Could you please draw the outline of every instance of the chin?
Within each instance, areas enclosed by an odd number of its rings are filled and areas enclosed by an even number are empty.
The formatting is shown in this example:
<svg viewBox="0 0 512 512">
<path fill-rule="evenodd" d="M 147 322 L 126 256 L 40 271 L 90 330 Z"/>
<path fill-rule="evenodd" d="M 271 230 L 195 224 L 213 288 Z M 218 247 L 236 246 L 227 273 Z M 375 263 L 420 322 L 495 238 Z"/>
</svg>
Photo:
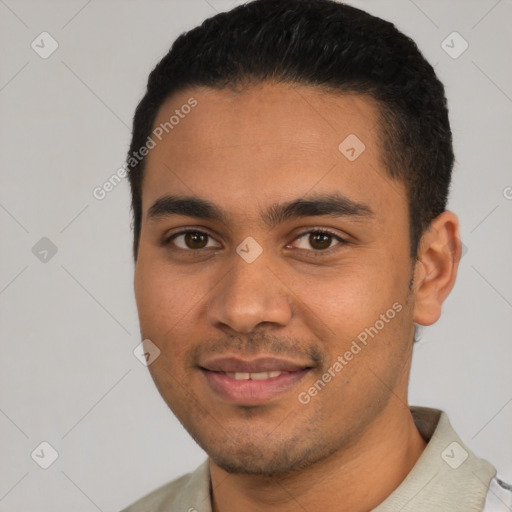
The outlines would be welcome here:
<svg viewBox="0 0 512 512">
<path fill-rule="evenodd" d="M 295 440 L 291 440 L 285 443 L 280 443 L 277 449 L 273 447 L 268 443 L 263 447 L 258 445 L 246 444 L 236 449 L 232 446 L 230 450 L 205 450 L 216 465 L 228 473 L 235 474 L 255 475 L 265 477 L 283 476 L 303 470 L 332 455 L 332 451 L 324 447 L 322 451 L 319 446 L 308 448 L 300 448 Z"/>
</svg>

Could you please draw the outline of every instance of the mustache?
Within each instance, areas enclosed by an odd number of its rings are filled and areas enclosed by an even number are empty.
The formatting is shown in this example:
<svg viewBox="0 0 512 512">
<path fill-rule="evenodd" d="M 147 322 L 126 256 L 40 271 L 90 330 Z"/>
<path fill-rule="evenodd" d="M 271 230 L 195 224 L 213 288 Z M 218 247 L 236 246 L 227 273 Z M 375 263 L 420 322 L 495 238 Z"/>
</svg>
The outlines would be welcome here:
<svg viewBox="0 0 512 512">
<path fill-rule="evenodd" d="M 300 341 L 295 338 L 277 336 L 267 333 L 260 333 L 241 336 L 233 335 L 213 340 L 208 340 L 199 343 L 188 352 L 187 359 L 190 366 L 197 366 L 198 361 L 202 358 L 222 354 L 238 355 L 239 356 L 251 356 L 262 353 L 268 356 L 279 356 L 292 359 L 307 360 L 312 361 L 315 366 L 320 366 L 325 362 L 326 358 L 325 354 L 316 343 Z"/>
</svg>

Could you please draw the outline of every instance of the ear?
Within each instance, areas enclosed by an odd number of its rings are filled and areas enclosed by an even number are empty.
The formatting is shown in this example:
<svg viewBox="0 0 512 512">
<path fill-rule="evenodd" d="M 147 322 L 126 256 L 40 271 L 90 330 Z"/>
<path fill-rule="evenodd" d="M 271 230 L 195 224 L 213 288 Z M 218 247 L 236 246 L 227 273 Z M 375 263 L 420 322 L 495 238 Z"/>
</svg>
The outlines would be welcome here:
<svg viewBox="0 0 512 512">
<path fill-rule="evenodd" d="M 414 275 L 414 295 L 415 299 L 414 314 L 414 322 L 426 326 L 435 323 L 441 315 L 442 304 L 454 286 L 461 254 L 462 247 L 459 235 L 459 222 L 457 217 L 453 212 L 445 211 L 433 220 L 429 229 L 425 232 L 420 241 Z"/>
</svg>

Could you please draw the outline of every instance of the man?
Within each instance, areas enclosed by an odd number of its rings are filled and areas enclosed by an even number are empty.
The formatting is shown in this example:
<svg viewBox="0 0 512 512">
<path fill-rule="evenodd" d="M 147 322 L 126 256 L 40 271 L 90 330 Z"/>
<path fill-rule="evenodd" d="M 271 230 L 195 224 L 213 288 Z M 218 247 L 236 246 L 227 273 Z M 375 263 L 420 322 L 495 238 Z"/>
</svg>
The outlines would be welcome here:
<svg viewBox="0 0 512 512">
<path fill-rule="evenodd" d="M 125 511 L 347 511 L 497 511 L 512 506 L 511 489 L 497 478 L 495 467 L 473 454 L 453 430 L 442 410 L 408 406 L 407 390 L 416 325 L 431 325 L 440 317 L 442 304 L 454 286 L 461 249 L 457 216 L 445 209 L 454 158 L 444 88 L 413 42 L 391 24 L 352 7 L 327 0 L 256 0 L 210 19 L 179 38 L 149 77 L 147 92 L 136 110 L 129 161 L 134 221 L 135 294 L 150 372 L 163 399 L 209 457 L 196 471 L 154 491 Z"/>
</svg>

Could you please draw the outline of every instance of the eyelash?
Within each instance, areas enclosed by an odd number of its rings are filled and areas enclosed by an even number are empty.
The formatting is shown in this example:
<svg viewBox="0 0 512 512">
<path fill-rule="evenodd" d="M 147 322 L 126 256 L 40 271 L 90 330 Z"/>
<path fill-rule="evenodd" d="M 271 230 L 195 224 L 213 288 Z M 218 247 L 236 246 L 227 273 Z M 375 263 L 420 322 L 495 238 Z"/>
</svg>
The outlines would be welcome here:
<svg viewBox="0 0 512 512">
<path fill-rule="evenodd" d="M 294 242 L 307 235 L 314 234 L 327 234 L 334 238 L 338 243 L 333 246 L 326 249 L 298 249 L 301 251 L 305 251 L 311 253 L 310 256 L 317 257 L 322 256 L 326 254 L 330 254 L 335 247 L 346 245 L 350 242 L 328 229 L 322 228 L 315 228 L 301 233 L 296 236 L 293 241 Z M 173 240 L 180 236 L 192 233 L 206 236 L 211 239 L 215 238 L 208 233 L 203 231 L 192 229 L 188 229 L 173 234 L 163 240 L 163 245 L 168 248 Z M 174 251 L 181 251 L 191 253 L 195 253 L 199 256 L 203 249 L 184 249 L 177 247 L 179 248 L 170 248 Z"/>
</svg>

